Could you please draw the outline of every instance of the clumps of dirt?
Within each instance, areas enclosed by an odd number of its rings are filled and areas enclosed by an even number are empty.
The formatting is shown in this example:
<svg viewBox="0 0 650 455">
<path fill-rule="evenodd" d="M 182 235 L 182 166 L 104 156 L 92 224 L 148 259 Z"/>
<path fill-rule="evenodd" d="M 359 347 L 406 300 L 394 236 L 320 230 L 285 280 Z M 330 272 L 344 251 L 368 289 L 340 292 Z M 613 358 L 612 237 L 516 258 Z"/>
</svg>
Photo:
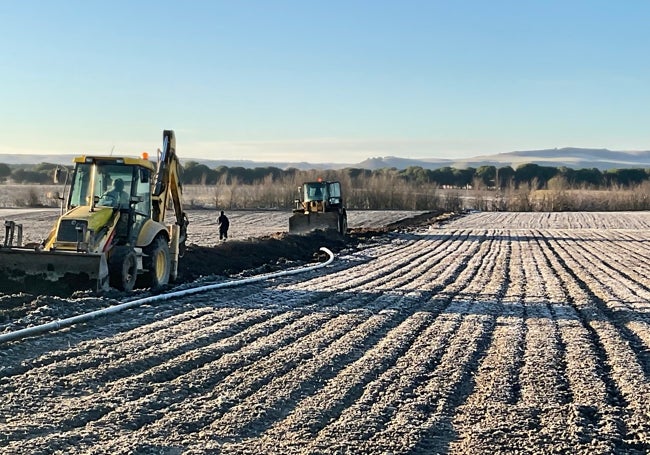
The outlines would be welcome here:
<svg viewBox="0 0 650 455">
<path fill-rule="evenodd" d="M 247 270 L 258 269 L 264 266 L 265 272 L 275 270 L 293 262 L 308 262 L 319 258 L 318 248 L 325 246 L 333 251 L 339 251 L 347 246 L 347 240 L 335 233 L 330 233 L 322 231 L 316 231 L 307 235 L 293 235 L 282 233 L 246 240 L 227 241 L 211 247 L 200 246 L 192 244 L 188 246 L 184 256 L 179 262 L 179 273 L 178 282 L 185 282 L 194 280 L 202 276 L 217 275 L 234 275 Z"/>
<path fill-rule="evenodd" d="M 74 316 L 78 314 L 81 307 L 87 312 L 101 309 L 116 303 L 104 298 L 90 295 L 80 298 L 71 299 L 52 295 L 33 295 L 23 293 L 10 296 L 6 300 L 14 305 L 13 308 L 7 309 L 0 307 L 0 333 L 7 332 Z"/>
<path fill-rule="evenodd" d="M 384 228 L 388 231 L 399 230 L 410 230 L 425 227 L 436 224 L 443 224 L 464 214 L 453 212 L 431 211 L 422 214 L 406 218 L 389 224 Z"/>
<path fill-rule="evenodd" d="M 92 289 L 97 287 L 95 280 L 90 279 L 89 274 L 84 271 L 77 273 L 67 273 L 59 278 L 56 282 L 50 281 L 44 273 L 33 275 L 28 275 L 23 272 L 14 271 L 11 278 L 4 274 L 0 275 L 0 288 L 3 294 L 27 293 L 31 295 L 49 295 L 68 296 L 80 289 Z"/>
<path fill-rule="evenodd" d="M 336 253 L 346 248 L 354 247 L 375 237 L 384 235 L 390 232 L 410 230 L 444 222 L 460 215 L 434 211 L 403 219 L 380 228 L 366 228 L 350 229 L 345 238 L 334 232 L 316 231 L 303 235 L 296 235 L 281 233 L 245 240 L 226 241 L 209 247 L 192 244 L 188 246 L 184 256 L 179 262 L 179 275 L 176 283 L 190 282 L 204 276 L 219 275 L 233 275 L 248 271 L 256 273 L 271 272 L 295 262 L 307 262 L 318 260 L 321 255 L 318 248 L 326 247 Z"/>
</svg>

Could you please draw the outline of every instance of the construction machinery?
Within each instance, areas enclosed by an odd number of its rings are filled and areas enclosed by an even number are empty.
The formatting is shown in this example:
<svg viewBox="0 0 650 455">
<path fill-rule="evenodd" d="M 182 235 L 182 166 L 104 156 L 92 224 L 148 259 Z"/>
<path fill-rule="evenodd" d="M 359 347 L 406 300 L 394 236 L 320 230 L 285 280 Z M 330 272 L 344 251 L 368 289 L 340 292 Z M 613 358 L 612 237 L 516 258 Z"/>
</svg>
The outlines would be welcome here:
<svg viewBox="0 0 650 455">
<path fill-rule="evenodd" d="M 297 234 L 306 233 L 315 230 L 322 230 L 335 231 L 342 235 L 347 233 L 347 215 L 343 199 L 340 182 L 320 181 L 306 182 L 299 187 L 299 199 L 295 199 L 295 207 L 289 221 L 289 232 Z"/>
<path fill-rule="evenodd" d="M 62 200 L 62 213 L 50 233 L 41 243 L 24 246 L 19 245 L 22 227 L 11 221 L 5 222 L 6 230 L 5 242 L 0 248 L 0 291 L 5 292 L 17 289 L 50 294 L 64 293 L 77 289 L 106 290 L 110 287 L 129 292 L 137 285 L 159 290 L 177 277 L 179 259 L 184 251 L 189 220 L 182 208 L 182 187 L 180 179 L 180 166 L 176 153 L 175 136 L 173 131 L 166 129 L 163 133 L 163 148 L 158 150 L 157 165 L 149 160 L 146 153 L 140 158 L 108 156 L 82 156 L 75 158 L 71 179 L 66 175 Z M 167 207 L 173 207 L 174 223 L 166 224 Z"/>
</svg>

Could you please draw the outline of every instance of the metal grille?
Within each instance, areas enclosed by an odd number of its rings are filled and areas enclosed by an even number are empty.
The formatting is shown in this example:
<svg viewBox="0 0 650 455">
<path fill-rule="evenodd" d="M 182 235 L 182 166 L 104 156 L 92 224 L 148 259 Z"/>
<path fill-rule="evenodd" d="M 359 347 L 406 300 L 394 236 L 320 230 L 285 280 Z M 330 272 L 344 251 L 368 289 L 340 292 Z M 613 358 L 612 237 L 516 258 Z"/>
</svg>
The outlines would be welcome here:
<svg viewBox="0 0 650 455">
<path fill-rule="evenodd" d="M 77 226 L 81 227 L 81 225 L 85 223 L 84 221 L 72 220 L 62 220 L 59 226 L 57 237 L 57 241 L 66 242 L 77 242 Z"/>
</svg>

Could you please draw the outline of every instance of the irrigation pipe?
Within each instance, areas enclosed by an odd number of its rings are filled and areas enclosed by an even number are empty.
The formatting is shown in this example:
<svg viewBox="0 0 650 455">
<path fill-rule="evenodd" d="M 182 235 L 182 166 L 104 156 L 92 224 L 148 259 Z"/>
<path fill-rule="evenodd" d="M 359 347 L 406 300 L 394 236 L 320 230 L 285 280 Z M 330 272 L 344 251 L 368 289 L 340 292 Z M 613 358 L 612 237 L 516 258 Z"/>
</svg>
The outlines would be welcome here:
<svg viewBox="0 0 650 455">
<path fill-rule="evenodd" d="M 325 247 L 319 248 L 330 256 L 326 262 L 310 266 L 259 275 L 243 279 L 233 280 L 181 290 L 169 293 L 156 295 L 123 303 L 99 310 L 94 311 L 67 318 L 54 321 L 36 326 L 18 330 L 0 335 L 0 344 L 10 341 L 34 335 L 59 329 L 106 315 L 115 313 L 145 304 L 199 293 L 222 288 L 234 287 L 266 280 L 273 278 L 297 274 L 321 268 L 331 264 L 334 259 L 334 255 L 331 250 Z"/>
</svg>

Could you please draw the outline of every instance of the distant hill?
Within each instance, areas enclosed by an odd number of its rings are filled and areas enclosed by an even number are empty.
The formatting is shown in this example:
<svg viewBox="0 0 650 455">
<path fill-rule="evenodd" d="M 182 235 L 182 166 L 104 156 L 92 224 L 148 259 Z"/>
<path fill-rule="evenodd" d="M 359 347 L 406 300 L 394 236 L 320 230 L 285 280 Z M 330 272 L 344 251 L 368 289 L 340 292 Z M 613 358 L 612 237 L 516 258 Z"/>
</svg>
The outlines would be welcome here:
<svg viewBox="0 0 650 455">
<path fill-rule="evenodd" d="M 357 165 L 338 163 L 319 163 L 297 162 L 269 162 L 246 160 L 219 160 L 195 158 L 190 157 L 185 159 L 181 159 L 181 163 L 190 162 L 196 162 L 207 166 L 210 168 L 215 168 L 220 166 L 249 168 L 266 167 L 274 167 L 282 169 L 294 168 L 302 170 L 307 170 L 314 169 L 318 170 L 333 169 L 340 169 L 348 167 L 353 167 Z"/>
<path fill-rule="evenodd" d="M 259 167 L 275 167 L 283 169 L 292 168 L 303 170 L 315 169 L 320 170 L 328 169 L 359 168 L 374 170 L 384 168 L 406 169 L 411 166 L 419 166 L 426 169 L 435 169 L 447 166 L 456 168 L 477 167 L 485 165 L 508 166 L 515 168 L 522 164 L 529 163 L 557 167 L 564 166 L 575 169 L 588 168 L 596 168 L 602 170 L 620 168 L 650 168 L 650 151 L 613 151 L 606 149 L 592 149 L 569 147 L 527 151 L 516 151 L 491 155 L 486 155 L 469 158 L 453 159 L 432 158 L 428 159 L 412 159 L 389 156 L 369 158 L 359 163 L 320 163 L 298 162 L 261 162 L 249 160 L 214 160 L 189 157 L 181 160 L 181 162 L 194 161 L 212 168 L 220 166 L 252 168 Z M 44 162 L 71 165 L 73 155 L 18 155 L 0 154 L 0 162 L 12 165 L 35 164 Z"/>
<path fill-rule="evenodd" d="M 557 167 L 564 166 L 575 169 L 587 169 L 596 168 L 601 170 L 621 168 L 650 168 L 650 151 L 628 152 L 620 152 L 604 149 L 586 149 L 571 147 L 557 149 L 532 150 L 501 153 L 494 155 L 484 155 L 470 158 L 448 159 L 413 159 L 390 156 L 379 158 L 370 158 L 354 166 L 369 169 L 395 168 L 400 169 L 405 169 L 410 166 L 419 166 L 425 169 L 437 169 L 447 166 L 455 168 L 461 168 L 485 166 L 511 166 L 516 169 L 519 165 L 529 163 Z"/>
<path fill-rule="evenodd" d="M 390 168 L 405 169 L 412 166 L 419 166 L 426 169 L 435 169 L 447 166 L 454 166 L 454 160 L 444 159 L 413 159 L 388 156 L 386 157 L 369 158 L 357 164 L 350 166 L 352 167 L 375 170 L 375 169 Z"/>
<path fill-rule="evenodd" d="M 4 163 L 10 165 L 28 165 L 42 163 L 62 164 L 71 165 L 74 157 L 74 155 L 32 155 L 10 154 L 0 154 L 0 163 Z"/>
<path fill-rule="evenodd" d="M 391 168 L 404 169 L 410 166 L 419 166 L 426 169 L 435 169 L 447 166 L 455 168 L 479 167 L 485 165 L 493 165 L 498 167 L 507 166 L 517 167 L 522 164 L 531 163 L 546 166 L 559 167 L 564 166 L 575 169 L 588 168 L 596 168 L 602 170 L 620 168 L 650 168 L 650 151 L 611 151 L 607 149 L 558 148 L 552 149 L 525 151 L 518 151 L 453 160 L 439 159 L 411 159 L 395 157 L 371 158 L 353 166 L 369 169 Z"/>
<path fill-rule="evenodd" d="M 193 161 L 207 166 L 211 168 L 215 168 L 219 166 L 252 168 L 259 167 L 275 167 L 283 169 L 291 168 L 295 168 L 303 170 L 316 169 L 320 170 L 327 169 L 338 169 L 353 166 L 349 164 L 333 163 L 282 162 L 260 162 L 249 160 L 217 160 L 189 157 L 179 160 L 183 163 Z M 41 163 L 48 163 L 64 165 L 72 165 L 75 155 L 26 155 L 0 154 L 0 163 L 4 163 L 10 165 L 29 165 Z"/>
<path fill-rule="evenodd" d="M 650 151 L 613 151 L 606 149 L 588 149 L 568 147 L 569 148 L 560 148 L 529 151 L 518 151 L 485 156 L 464 160 L 455 160 L 455 167 L 471 166 L 476 167 L 484 162 L 499 163 L 503 165 L 509 165 L 515 168 L 519 165 L 529 163 L 557 167 L 564 166 L 575 169 L 588 168 L 596 168 L 602 170 L 618 168 L 650 168 Z"/>
</svg>

